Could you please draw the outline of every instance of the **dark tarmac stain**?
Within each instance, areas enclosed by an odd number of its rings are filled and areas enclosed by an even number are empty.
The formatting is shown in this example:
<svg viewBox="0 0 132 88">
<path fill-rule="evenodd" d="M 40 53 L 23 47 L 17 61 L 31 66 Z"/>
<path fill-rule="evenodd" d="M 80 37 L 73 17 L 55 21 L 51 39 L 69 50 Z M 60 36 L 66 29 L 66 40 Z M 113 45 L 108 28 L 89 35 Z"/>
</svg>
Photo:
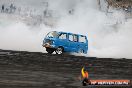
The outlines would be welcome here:
<svg viewBox="0 0 132 88">
<path fill-rule="evenodd" d="M 80 72 L 82 67 L 84 66 L 88 69 L 90 77 L 90 79 L 132 79 L 132 60 L 130 59 L 120 59 L 104 58 L 86 57 L 80 56 L 66 55 L 68 54 L 60 55 L 51 55 L 43 53 L 35 52 L 25 52 L 4 50 L 0 50 L 0 88 L 132 88 L 132 87 L 101 87 L 91 86 L 83 87 L 81 83 L 80 76 Z"/>
</svg>

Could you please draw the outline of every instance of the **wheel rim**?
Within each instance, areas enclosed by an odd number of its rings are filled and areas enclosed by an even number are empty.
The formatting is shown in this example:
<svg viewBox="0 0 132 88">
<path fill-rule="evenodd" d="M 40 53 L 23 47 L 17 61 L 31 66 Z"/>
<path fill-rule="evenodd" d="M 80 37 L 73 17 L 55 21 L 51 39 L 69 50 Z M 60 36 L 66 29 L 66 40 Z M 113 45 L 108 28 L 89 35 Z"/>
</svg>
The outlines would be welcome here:
<svg viewBox="0 0 132 88">
<path fill-rule="evenodd" d="M 57 48 L 56 51 L 57 54 L 62 54 L 63 53 L 63 49 L 61 48 Z"/>
</svg>

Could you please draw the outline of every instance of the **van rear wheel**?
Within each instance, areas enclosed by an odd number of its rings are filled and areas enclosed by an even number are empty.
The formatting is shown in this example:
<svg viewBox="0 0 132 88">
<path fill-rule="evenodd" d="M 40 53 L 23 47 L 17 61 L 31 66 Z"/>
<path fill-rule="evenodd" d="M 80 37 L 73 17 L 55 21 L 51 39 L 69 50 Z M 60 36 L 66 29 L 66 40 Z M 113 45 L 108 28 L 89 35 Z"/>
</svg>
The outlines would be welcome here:
<svg viewBox="0 0 132 88">
<path fill-rule="evenodd" d="M 81 48 L 78 53 L 83 54 L 84 52 L 83 48 L 82 50 Z"/>
<path fill-rule="evenodd" d="M 55 50 L 56 54 L 62 54 L 63 52 L 63 47 L 59 47 Z"/>
<path fill-rule="evenodd" d="M 54 49 L 50 48 L 46 48 L 46 51 L 50 54 L 52 54 L 54 51 Z"/>
</svg>

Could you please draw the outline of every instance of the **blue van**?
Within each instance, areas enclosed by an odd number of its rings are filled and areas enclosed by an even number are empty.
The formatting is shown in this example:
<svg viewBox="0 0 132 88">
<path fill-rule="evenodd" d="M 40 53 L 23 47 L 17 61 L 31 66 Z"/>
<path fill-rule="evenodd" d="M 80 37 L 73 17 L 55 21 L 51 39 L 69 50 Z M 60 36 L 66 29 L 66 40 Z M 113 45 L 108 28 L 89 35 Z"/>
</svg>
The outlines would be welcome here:
<svg viewBox="0 0 132 88">
<path fill-rule="evenodd" d="M 48 33 L 45 37 L 43 41 L 43 45 L 41 46 L 45 47 L 47 52 L 51 54 L 55 51 L 57 55 L 58 54 L 62 54 L 64 52 L 71 52 L 82 53 L 86 54 L 88 50 L 88 40 L 86 36 L 84 35 L 77 34 L 64 32 L 63 32 L 52 31 Z"/>
</svg>

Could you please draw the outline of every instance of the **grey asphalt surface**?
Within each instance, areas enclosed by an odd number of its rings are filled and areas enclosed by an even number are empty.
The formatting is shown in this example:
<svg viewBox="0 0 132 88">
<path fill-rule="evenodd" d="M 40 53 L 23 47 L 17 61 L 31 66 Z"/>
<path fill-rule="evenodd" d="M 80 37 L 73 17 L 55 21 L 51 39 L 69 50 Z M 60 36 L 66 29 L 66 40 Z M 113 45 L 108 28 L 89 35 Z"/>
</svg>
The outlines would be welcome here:
<svg viewBox="0 0 132 88">
<path fill-rule="evenodd" d="M 131 80 L 132 78 L 132 61 L 131 59 L 127 59 L 121 58 L 123 59 L 105 58 L 86 57 L 80 56 L 76 56 L 64 54 L 65 55 L 58 55 L 52 54 L 52 55 L 44 53 L 34 52 L 16 51 L 4 50 L 0 50 L 0 88 L 107 88 L 105 87 L 94 87 L 89 86 L 83 87 L 80 80 L 81 70 L 82 67 L 85 66 L 89 72 L 90 79 L 127 79 Z M 130 87 L 107 87 L 110 88 L 132 88 Z"/>
</svg>

